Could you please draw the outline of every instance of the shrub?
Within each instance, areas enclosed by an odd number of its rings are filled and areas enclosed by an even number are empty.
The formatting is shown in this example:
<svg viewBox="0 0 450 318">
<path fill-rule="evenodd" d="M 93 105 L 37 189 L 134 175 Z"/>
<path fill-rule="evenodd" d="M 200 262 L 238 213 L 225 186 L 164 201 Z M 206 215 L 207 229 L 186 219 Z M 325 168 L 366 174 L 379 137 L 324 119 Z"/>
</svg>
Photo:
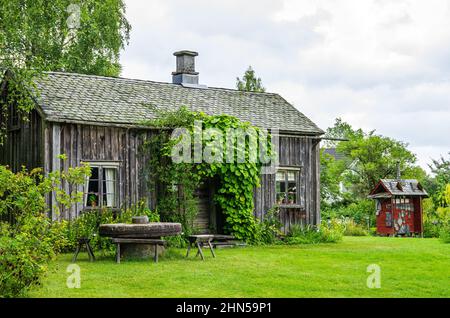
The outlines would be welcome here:
<svg viewBox="0 0 450 318">
<path fill-rule="evenodd" d="M 13 227 L 3 222 L 0 231 L 0 297 L 20 297 L 25 296 L 28 290 L 32 287 L 40 284 L 41 280 L 47 269 L 47 264 L 55 255 L 52 236 L 47 235 L 50 228 L 48 218 L 42 214 L 38 216 L 21 219 Z"/>
<path fill-rule="evenodd" d="M 368 234 L 367 230 L 360 225 L 356 223 L 355 222 L 353 219 L 347 219 L 343 220 L 345 226 L 344 235 L 345 236 L 367 236 Z"/>
<path fill-rule="evenodd" d="M 291 229 L 285 241 L 288 245 L 295 244 L 307 244 L 330 243 L 336 243 L 342 240 L 344 229 L 342 225 L 335 221 L 333 221 L 328 224 L 324 224 L 319 228 L 311 226 L 302 227 L 298 225 L 294 225 Z"/>
<path fill-rule="evenodd" d="M 168 247 L 180 248 L 184 248 L 187 247 L 187 242 L 184 236 L 180 234 L 175 236 L 170 236 L 163 238 L 166 240 Z"/>
<path fill-rule="evenodd" d="M 0 166 L 0 297 L 16 297 L 25 296 L 27 292 L 32 286 L 39 285 L 42 277 L 46 271 L 48 262 L 59 252 L 67 248 L 70 243 L 66 238 L 67 223 L 52 224 L 47 215 L 45 196 L 54 190 L 56 200 L 55 208 L 61 211 L 82 199 L 82 193 L 75 190 L 66 192 L 59 186 L 66 183 L 70 189 L 76 189 L 78 185 L 84 184 L 85 177 L 89 170 L 87 164 L 80 167 L 71 168 L 63 172 L 58 171 L 50 173 L 48 177 L 43 176 L 40 169 L 35 169 L 29 172 L 24 169 L 18 173 L 14 173 L 4 166 Z"/>
<path fill-rule="evenodd" d="M 333 207 L 328 208 L 323 210 L 322 216 L 324 219 L 328 218 L 332 219 L 337 218 L 350 218 L 354 220 L 358 224 L 365 226 L 367 226 L 367 222 L 369 217 L 370 224 L 375 224 L 376 218 L 374 208 L 374 202 L 371 200 L 365 199 L 367 200 L 363 200 L 345 205 Z"/>
<path fill-rule="evenodd" d="M 280 228 L 281 228 L 281 224 L 278 218 L 279 211 L 280 210 L 276 207 L 267 211 L 265 215 L 263 220 L 256 223 L 256 231 L 254 244 L 274 244 L 281 235 Z"/>
<path fill-rule="evenodd" d="M 450 242 L 450 227 L 448 226 L 442 228 L 439 233 L 439 237 L 442 242 L 445 243 L 449 244 Z"/>
</svg>

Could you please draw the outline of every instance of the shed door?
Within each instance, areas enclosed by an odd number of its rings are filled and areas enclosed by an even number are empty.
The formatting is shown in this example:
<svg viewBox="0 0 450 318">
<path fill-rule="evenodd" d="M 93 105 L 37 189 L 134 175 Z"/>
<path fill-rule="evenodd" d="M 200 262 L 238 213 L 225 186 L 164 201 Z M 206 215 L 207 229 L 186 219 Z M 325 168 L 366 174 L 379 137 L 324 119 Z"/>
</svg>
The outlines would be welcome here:
<svg viewBox="0 0 450 318">
<path fill-rule="evenodd" d="M 206 184 L 206 183 L 200 187 L 196 192 L 196 196 L 198 199 L 198 210 L 197 215 L 194 221 L 194 227 L 201 233 L 208 233 L 210 229 L 210 215 L 212 207 L 211 201 L 211 197 L 209 189 Z"/>
</svg>

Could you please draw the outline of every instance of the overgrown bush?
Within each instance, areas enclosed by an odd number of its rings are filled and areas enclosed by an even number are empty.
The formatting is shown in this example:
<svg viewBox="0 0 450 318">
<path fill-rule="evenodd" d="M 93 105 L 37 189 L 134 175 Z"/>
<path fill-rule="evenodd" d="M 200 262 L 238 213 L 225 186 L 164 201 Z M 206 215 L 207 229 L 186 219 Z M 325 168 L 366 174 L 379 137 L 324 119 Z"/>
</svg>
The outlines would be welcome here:
<svg viewBox="0 0 450 318">
<path fill-rule="evenodd" d="M 294 225 L 291 229 L 288 235 L 285 240 L 285 243 L 290 245 L 297 244 L 307 244 L 330 243 L 336 243 L 342 240 L 345 228 L 341 223 L 334 221 L 328 223 L 324 223 L 318 228 L 313 226 L 309 226 L 302 227 L 298 225 Z"/>
<path fill-rule="evenodd" d="M 345 227 L 344 234 L 344 236 L 367 236 L 368 234 L 367 230 L 362 226 L 358 224 L 352 219 L 347 218 L 347 219 L 342 220 L 343 223 Z"/>
<path fill-rule="evenodd" d="M 262 221 L 257 220 L 255 240 L 253 244 L 274 244 L 278 240 L 281 235 L 281 230 L 280 232 L 281 224 L 278 217 L 279 209 L 275 207 L 267 211 Z"/>
<path fill-rule="evenodd" d="M 376 219 L 373 200 L 366 200 L 362 200 L 345 205 L 339 205 L 325 208 L 322 212 L 322 218 L 325 219 L 329 218 L 330 219 L 351 218 L 358 224 L 367 227 L 367 221 L 369 220 L 371 225 L 375 225 Z"/>
<path fill-rule="evenodd" d="M 23 297 L 32 286 L 39 285 L 42 277 L 46 271 L 47 265 L 57 252 L 63 250 L 68 243 L 65 239 L 64 232 L 65 225 L 53 226 L 46 212 L 45 195 L 53 191 L 58 191 L 56 198 L 59 207 L 69 207 L 71 202 L 75 201 L 80 197 L 76 190 L 64 195 L 59 186 L 63 183 L 71 183 L 76 188 L 78 180 L 84 181 L 82 175 L 89 169 L 85 166 L 71 169 L 65 173 L 53 172 L 47 177 L 43 176 L 40 169 L 35 169 L 29 172 L 25 170 L 13 174 L 6 166 L 0 166 L 0 297 Z"/>
<path fill-rule="evenodd" d="M 442 242 L 447 244 L 450 243 L 450 227 L 448 226 L 443 228 L 442 228 L 439 233 L 439 237 Z"/>
<path fill-rule="evenodd" d="M 164 238 L 167 243 L 168 248 L 169 247 L 178 248 L 183 248 L 187 247 L 187 243 L 186 236 L 181 234 L 174 236 L 169 236 Z"/>
</svg>

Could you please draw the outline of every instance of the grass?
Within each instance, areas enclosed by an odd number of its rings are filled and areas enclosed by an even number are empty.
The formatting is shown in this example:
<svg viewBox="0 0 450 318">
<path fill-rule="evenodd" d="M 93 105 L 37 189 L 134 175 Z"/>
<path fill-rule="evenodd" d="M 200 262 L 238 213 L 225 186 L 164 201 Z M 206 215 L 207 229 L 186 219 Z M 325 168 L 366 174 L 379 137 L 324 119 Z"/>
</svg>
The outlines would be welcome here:
<svg viewBox="0 0 450 318">
<path fill-rule="evenodd" d="M 193 257 L 188 259 L 184 259 L 185 250 L 169 249 L 157 265 L 149 261 L 124 261 L 120 264 L 115 264 L 112 256 L 99 257 L 95 263 L 88 263 L 85 253 L 79 258 L 78 264 L 81 268 L 81 289 L 70 289 L 66 287 L 66 280 L 69 274 L 66 270 L 72 255 L 62 255 L 51 264 L 49 273 L 42 286 L 31 291 L 30 297 L 450 297 L 450 244 L 443 244 L 437 239 L 362 237 L 345 237 L 342 243 L 334 244 L 287 246 L 252 247 L 218 250 L 216 260 L 211 257 L 209 251 L 205 252 L 206 260 L 203 262 Z M 381 289 L 371 289 L 366 286 L 368 264 L 378 264 L 381 268 Z"/>
</svg>

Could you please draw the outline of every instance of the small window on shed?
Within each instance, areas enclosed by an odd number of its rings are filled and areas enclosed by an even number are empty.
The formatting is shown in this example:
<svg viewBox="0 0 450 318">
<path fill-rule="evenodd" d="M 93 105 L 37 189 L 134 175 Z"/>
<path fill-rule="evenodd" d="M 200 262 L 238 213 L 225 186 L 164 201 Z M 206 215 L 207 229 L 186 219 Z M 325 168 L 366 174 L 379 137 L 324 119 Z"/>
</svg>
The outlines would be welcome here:
<svg viewBox="0 0 450 318">
<path fill-rule="evenodd" d="M 289 204 L 293 205 L 297 204 L 298 179 L 298 175 L 299 171 L 297 170 L 289 170 L 279 169 L 276 175 L 276 186 L 277 204 L 289 205 Z"/>
</svg>

